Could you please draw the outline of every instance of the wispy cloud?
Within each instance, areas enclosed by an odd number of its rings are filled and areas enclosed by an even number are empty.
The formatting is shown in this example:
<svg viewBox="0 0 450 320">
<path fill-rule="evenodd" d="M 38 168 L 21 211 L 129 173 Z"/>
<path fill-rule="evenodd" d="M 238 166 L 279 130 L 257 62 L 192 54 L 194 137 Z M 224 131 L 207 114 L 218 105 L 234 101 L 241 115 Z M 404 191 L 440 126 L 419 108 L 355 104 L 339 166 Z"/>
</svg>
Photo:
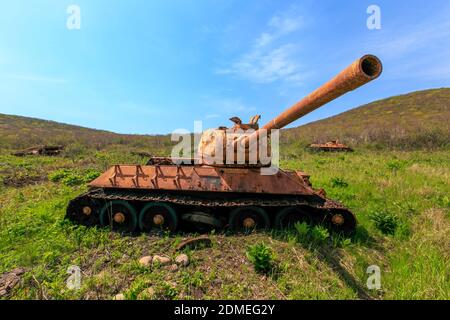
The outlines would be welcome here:
<svg viewBox="0 0 450 320">
<path fill-rule="evenodd" d="M 32 74 L 8 74 L 5 78 L 16 80 L 31 81 L 35 82 L 56 83 L 60 84 L 68 82 L 67 81 L 67 80 L 63 78 L 57 77 L 51 77 L 42 75 Z"/>
<path fill-rule="evenodd" d="M 446 16 L 442 17 L 441 14 L 431 17 L 422 23 L 412 24 L 395 29 L 387 29 L 380 33 L 375 45 L 369 43 L 386 61 L 392 63 L 389 72 L 389 77 L 396 79 L 417 77 L 418 78 L 434 80 L 450 79 L 450 22 Z"/>
<path fill-rule="evenodd" d="M 277 81 L 286 81 L 292 83 L 299 83 L 304 80 L 306 75 L 302 73 L 300 66 L 293 57 L 299 47 L 296 44 L 283 41 L 286 36 L 300 29 L 304 24 L 303 18 L 298 14 L 297 10 L 291 9 L 283 13 L 273 16 L 267 24 L 265 31 L 259 34 L 253 42 L 251 48 L 233 61 L 229 67 L 223 68 L 216 71 L 217 74 L 232 74 L 256 83 L 271 83 Z"/>
<path fill-rule="evenodd" d="M 444 49 L 448 49 L 450 42 L 450 20 L 438 22 L 438 21 L 429 22 L 415 25 L 409 28 L 404 28 L 395 32 L 395 36 L 391 37 L 385 33 L 381 33 L 380 36 L 382 37 L 377 47 L 378 51 L 385 56 L 391 58 L 397 58 L 409 53 L 415 52 L 422 49 L 427 49 L 431 46 L 440 45 L 438 46 Z"/>
</svg>

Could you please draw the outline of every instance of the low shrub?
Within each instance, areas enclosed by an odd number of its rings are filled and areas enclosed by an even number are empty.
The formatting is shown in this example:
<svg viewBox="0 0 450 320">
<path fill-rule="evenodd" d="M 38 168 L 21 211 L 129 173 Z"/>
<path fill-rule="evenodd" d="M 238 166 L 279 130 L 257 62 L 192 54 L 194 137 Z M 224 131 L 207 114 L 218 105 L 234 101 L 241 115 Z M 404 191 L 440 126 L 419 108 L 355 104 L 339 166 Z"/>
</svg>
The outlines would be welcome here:
<svg viewBox="0 0 450 320">
<path fill-rule="evenodd" d="M 274 267 L 274 260 L 275 256 L 271 248 L 266 245 L 262 242 L 251 246 L 247 250 L 247 256 L 250 261 L 254 266 L 256 272 L 263 273 L 269 273 Z"/>
<path fill-rule="evenodd" d="M 379 211 L 381 212 L 376 212 L 371 214 L 369 217 L 372 221 L 377 229 L 381 231 L 383 234 L 390 235 L 394 235 L 399 223 L 399 221 L 398 217 L 391 213 L 387 211 Z"/>
</svg>

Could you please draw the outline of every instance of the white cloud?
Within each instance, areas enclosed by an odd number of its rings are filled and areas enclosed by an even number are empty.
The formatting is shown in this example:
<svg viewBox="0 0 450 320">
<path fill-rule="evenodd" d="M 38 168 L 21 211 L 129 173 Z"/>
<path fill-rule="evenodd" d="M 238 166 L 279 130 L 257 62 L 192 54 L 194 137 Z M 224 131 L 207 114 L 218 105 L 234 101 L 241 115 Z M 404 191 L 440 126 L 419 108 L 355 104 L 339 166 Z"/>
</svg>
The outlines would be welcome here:
<svg viewBox="0 0 450 320">
<path fill-rule="evenodd" d="M 270 83 L 279 80 L 297 81 L 302 78 L 299 73 L 299 67 L 291 58 L 292 53 L 295 51 L 295 46 L 288 44 L 269 50 L 254 50 L 244 55 L 231 66 L 231 73 L 235 73 L 247 79 L 257 83 Z"/>
<path fill-rule="evenodd" d="M 234 60 L 229 67 L 220 69 L 215 72 L 218 74 L 232 74 L 256 83 L 271 83 L 277 81 L 283 81 L 298 84 L 308 76 L 302 71 L 294 56 L 298 48 L 297 44 L 282 41 L 286 36 L 300 29 L 303 25 L 303 20 L 301 16 L 297 14 L 297 10 L 291 9 L 284 13 L 273 16 L 267 24 L 268 29 L 263 32 L 255 39 L 251 48 L 245 53 Z"/>
</svg>

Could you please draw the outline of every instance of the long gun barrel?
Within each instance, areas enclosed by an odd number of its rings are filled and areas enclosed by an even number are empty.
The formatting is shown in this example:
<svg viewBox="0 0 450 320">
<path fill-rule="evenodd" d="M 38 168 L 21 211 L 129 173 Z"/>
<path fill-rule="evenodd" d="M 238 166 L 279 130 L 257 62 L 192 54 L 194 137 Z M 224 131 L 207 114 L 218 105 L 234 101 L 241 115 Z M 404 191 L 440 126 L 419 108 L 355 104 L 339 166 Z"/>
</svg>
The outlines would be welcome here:
<svg viewBox="0 0 450 320">
<path fill-rule="evenodd" d="M 320 87 L 310 94 L 277 116 L 261 128 L 269 131 L 275 129 L 280 129 L 286 126 L 292 122 L 311 112 L 337 98 L 379 77 L 382 72 L 382 63 L 375 55 L 365 55 L 355 61 L 334 78 Z M 257 141 L 260 132 L 259 130 L 239 141 L 244 146 Z"/>
</svg>

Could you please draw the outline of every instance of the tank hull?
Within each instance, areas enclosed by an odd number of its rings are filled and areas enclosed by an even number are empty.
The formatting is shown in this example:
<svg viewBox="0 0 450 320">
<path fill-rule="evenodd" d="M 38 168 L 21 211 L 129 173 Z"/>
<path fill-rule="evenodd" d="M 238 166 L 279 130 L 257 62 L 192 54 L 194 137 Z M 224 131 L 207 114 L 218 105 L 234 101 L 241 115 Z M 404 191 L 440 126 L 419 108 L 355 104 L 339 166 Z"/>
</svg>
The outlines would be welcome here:
<svg viewBox="0 0 450 320">
<path fill-rule="evenodd" d="M 179 229 L 194 229 L 198 231 L 208 227 L 216 229 L 227 228 L 236 231 L 274 227 L 283 228 L 294 222 L 318 223 L 326 225 L 334 230 L 350 233 L 355 229 L 356 219 L 350 211 L 337 202 L 327 198 L 322 190 L 313 189 L 306 174 L 302 172 L 279 170 L 277 174 L 269 176 L 262 176 L 259 168 L 239 168 L 217 167 L 201 165 L 118 165 L 112 167 L 99 177 L 90 183 L 90 191 L 71 201 L 67 210 L 67 218 L 85 225 L 98 225 L 109 226 L 120 231 L 135 232 L 148 232 L 161 229 L 155 221 L 162 217 L 164 228 L 172 232 Z M 124 218 L 129 224 L 119 223 Z"/>
</svg>

